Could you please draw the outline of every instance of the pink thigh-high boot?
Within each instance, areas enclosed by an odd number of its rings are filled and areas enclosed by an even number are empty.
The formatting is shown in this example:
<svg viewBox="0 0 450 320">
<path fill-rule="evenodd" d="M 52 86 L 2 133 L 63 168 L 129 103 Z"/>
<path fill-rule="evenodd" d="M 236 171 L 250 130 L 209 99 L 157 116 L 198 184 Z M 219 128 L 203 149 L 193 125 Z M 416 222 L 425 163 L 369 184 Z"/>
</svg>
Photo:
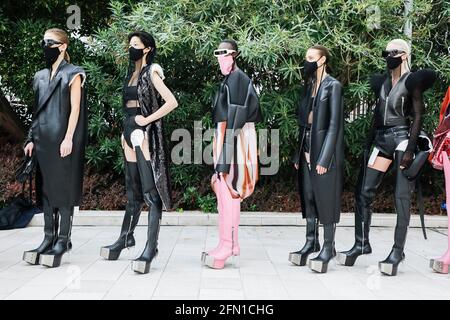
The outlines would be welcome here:
<svg viewBox="0 0 450 320">
<path fill-rule="evenodd" d="M 239 255 L 239 247 L 237 246 L 237 234 L 239 222 L 240 208 L 240 198 L 233 198 L 223 177 L 217 181 L 217 193 L 220 193 L 223 211 L 221 216 L 219 218 L 219 227 L 221 240 L 219 243 L 219 248 L 209 254 L 205 258 L 205 264 L 210 267 L 216 269 L 220 269 L 224 268 L 225 263 L 228 258 L 233 256 L 234 257 Z"/>
<path fill-rule="evenodd" d="M 217 246 L 213 249 L 206 251 L 202 252 L 202 261 L 204 264 L 207 255 L 209 255 L 215 253 L 222 246 L 223 230 L 223 222 L 222 222 L 224 214 L 223 201 L 223 192 L 219 191 L 220 187 L 219 184 L 220 180 L 218 179 L 214 182 L 215 186 L 215 189 L 217 201 L 218 216 L 219 238 L 219 242 Z"/>
<path fill-rule="evenodd" d="M 448 273 L 449 269 L 450 261 L 450 216 L 449 212 L 450 208 L 450 161 L 448 158 L 447 152 L 443 152 L 442 158 L 443 158 L 444 175 L 445 179 L 446 199 L 446 205 L 448 220 L 448 247 L 446 252 L 440 258 L 436 259 L 432 259 L 431 264 L 434 271 L 441 273 Z"/>
</svg>

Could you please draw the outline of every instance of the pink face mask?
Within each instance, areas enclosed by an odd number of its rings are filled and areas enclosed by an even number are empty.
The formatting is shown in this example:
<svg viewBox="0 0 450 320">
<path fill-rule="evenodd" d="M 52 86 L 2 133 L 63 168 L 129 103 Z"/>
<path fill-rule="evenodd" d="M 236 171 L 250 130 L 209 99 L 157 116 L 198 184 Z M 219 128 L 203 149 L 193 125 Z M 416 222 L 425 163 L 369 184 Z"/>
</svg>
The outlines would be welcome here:
<svg viewBox="0 0 450 320">
<path fill-rule="evenodd" d="M 226 75 L 230 74 L 233 68 L 234 60 L 232 55 L 230 54 L 228 55 L 226 55 L 218 56 L 218 60 L 222 74 L 226 76 Z"/>
</svg>

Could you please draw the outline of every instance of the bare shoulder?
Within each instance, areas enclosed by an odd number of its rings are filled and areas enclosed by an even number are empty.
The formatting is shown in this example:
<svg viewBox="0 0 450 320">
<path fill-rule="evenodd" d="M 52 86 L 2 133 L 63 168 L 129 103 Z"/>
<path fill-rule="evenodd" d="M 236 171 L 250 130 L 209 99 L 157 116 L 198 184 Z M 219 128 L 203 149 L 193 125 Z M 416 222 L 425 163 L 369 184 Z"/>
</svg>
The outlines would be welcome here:
<svg viewBox="0 0 450 320">
<path fill-rule="evenodd" d="M 155 63 L 153 63 L 150 67 L 150 74 L 153 80 L 154 79 L 156 75 L 158 77 L 162 80 L 166 79 L 165 78 L 164 73 L 162 68 L 159 64 Z"/>
</svg>

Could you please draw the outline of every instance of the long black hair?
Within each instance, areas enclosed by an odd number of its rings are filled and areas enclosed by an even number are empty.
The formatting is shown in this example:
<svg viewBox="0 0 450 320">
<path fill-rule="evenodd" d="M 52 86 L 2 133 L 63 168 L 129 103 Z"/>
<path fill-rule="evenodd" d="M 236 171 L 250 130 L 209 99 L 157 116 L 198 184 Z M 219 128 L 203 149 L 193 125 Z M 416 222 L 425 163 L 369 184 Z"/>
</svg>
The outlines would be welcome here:
<svg viewBox="0 0 450 320">
<path fill-rule="evenodd" d="M 145 31 L 140 30 L 129 33 L 127 37 L 129 43 L 132 37 L 136 36 L 140 39 L 146 48 L 150 48 L 153 50 L 147 54 L 146 59 L 146 64 L 147 64 L 146 68 L 151 66 L 155 58 L 157 50 L 155 40 L 153 36 Z M 125 88 L 127 87 L 130 80 L 131 76 L 135 69 L 135 63 L 130 59 L 127 73 L 125 78 L 122 93 L 123 99 L 123 104 L 125 107 L 125 103 L 124 96 Z"/>
<path fill-rule="evenodd" d="M 156 43 L 154 38 L 152 35 L 145 31 L 139 30 L 141 31 L 135 31 L 130 33 L 127 38 L 128 38 L 128 43 L 130 42 L 131 38 L 135 36 L 139 38 L 142 42 L 144 44 L 145 48 L 151 48 L 152 50 L 148 55 L 147 53 L 146 62 L 147 65 L 151 65 L 153 62 L 157 52 Z"/>
</svg>

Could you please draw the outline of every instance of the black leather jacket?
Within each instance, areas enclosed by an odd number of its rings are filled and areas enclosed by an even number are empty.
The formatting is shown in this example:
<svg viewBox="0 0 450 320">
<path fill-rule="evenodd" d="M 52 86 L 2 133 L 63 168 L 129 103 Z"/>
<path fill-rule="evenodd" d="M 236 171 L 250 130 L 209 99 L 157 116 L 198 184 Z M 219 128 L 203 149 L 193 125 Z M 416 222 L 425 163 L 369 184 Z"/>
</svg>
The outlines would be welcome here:
<svg viewBox="0 0 450 320">
<path fill-rule="evenodd" d="M 322 82 L 319 89 L 314 103 L 312 107 L 313 115 L 313 122 L 311 126 L 311 167 L 318 165 L 329 168 L 337 162 L 343 162 L 343 121 L 344 123 L 343 110 L 342 85 L 333 76 L 328 75 Z M 308 101 L 307 97 L 300 100 L 298 113 L 299 115 L 300 134 L 299 147 L 296 152 L 293 161 L 298 164 L 300 155 L 304 141 L 305 130 L 304 119 L 300 116 L 305 112 L 302 112 Z M 305 93 L 311 93 L 308 88 Z"/>
<path fill-rule="evenodd" d="M 238 130 L 243 128 L 246 122 L 258 122 L 262 120 L 262 117 L 259 103 L 259 99 L 253 86 L 251 79 L 241 70 L 239 68 L 228 75 L 221 84 L 219 89 L 216 93 L 213 103 L 213 122 L 216 124 L 223 121 L 227 122 L 224 144 L 215 169 L 216 172 L 229 173 L 231 161 L 235 145 L 235 136 Z"/>
<path fill-rule="evenodd" d="M 406 81 L 410 73 L 409 72 L 402 74 L 395 87 L 391 88 L 391 80 L 387 76 L 379 92 L 378 106 L 375 110 L 376 123 L 383 126 L 402 126 L 409 125 L 410 107 L 409 109 L 410 99 L 408 90 L 406 87 Z"/>
<path fill-rule="evenodd" d="M 408 144 L 406 151 L 411 153 L 415 152 L 417 141 L 422 125 L 422 116 L 424 112 L 423 92 L 432 86 L 438 75 L 432 70 L 428 69 L 424 69 L 413 72 L 407 72 L 402 75 L 395 86 L 393 87 L 390 75 L 386 74 L 377 74 L 371 77 L 370 84 L 377 100 L 374 112 L 371 129 L 369 132 L 365 148 L 367 150 L 371 148 L 375 134 L 375 129 L 387 126 L 410 126 Z M 410 160 L 401 164 L 408 168 Z"/>
</svg>

